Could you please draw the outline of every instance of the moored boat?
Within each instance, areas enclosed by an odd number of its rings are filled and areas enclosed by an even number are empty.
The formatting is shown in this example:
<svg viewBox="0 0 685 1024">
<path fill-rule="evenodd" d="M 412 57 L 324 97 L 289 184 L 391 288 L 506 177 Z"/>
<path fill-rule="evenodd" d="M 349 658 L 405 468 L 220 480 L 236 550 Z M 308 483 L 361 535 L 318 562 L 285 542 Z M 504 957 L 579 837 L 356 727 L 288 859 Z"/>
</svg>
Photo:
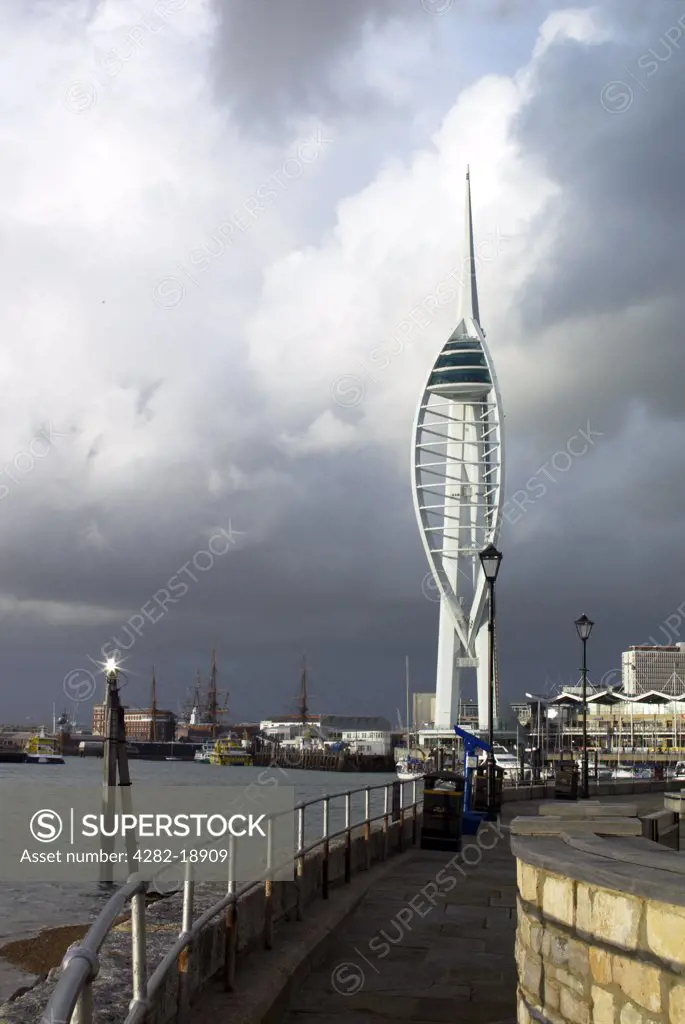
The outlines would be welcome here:
<svg viewBox="0 0 685 1024">
<path fill-rule="evenodd" d="M 231 739 L 219 739 L 216 742 L 209 756 L 209 760 L 211 764 L 224 766 L 228 765 L 245 766 L 253 766 L 253 761 L 250 752 L 243 747 L 239 742 Z"/>
<path fill-rule="evenodd" d="M 396 761 L 396 772 L 397 776 L 400 781 L 411 781 L 423 778 L 426 773 L 427 767 L 425 762 L 416 758 L 406 757 Z"/>
<path fill-rule="evenodd" d="M 53 765 L 65 763 L 57 740 L 41 734 L 33 737 L 28 741 L 25 750 L 26 758 L 26 762 L 37 764 L 48 764 Z"/>
<path fill-rule="evenodd" d="M 252 754 L 239 742 L 232 738 L 224 738 L 211 742 L 206 742 L 200 749 L 195 752 L 194 762 L 225 766 L 229 765 L 244 766 L 253 766 Z"/>
</svg>

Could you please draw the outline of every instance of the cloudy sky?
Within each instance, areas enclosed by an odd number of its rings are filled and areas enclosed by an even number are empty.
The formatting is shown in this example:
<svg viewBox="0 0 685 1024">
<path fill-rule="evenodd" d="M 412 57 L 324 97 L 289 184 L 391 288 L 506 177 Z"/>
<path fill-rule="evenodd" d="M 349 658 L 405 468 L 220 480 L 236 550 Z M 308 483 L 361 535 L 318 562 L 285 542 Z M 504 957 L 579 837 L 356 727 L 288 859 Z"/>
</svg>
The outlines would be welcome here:
<svg viewBox="0 0 685 1024">
<path fill-rule="evenodd" d="M 0 510 L 0 720 L 44 719 L 75 700 L 81 723 L 89 721 L 92 674 L 105 644 L 126 651 L 127 703 L 145 704 L 154 663 L 163 703 L 176 711 L 198 668 L 207 676 L 213 644 L 234 720 L 293 710 L 302 654 L 308 655 L 312 709 L 393 715 L 403 702 L 405 653 L 416 691 L 434 687 L 438 611 L 412 509 L 408 458 L 414 409 L 426 375 L 456 320 L 456 303 L 447 303 L 396 342 L 401 323 L 462 259 L 463 169 L 471 165 L 482 318 L 499 376 L 506 418 L 507 496 L 498 608 L 502 691 L 509 700 L 577 675 L 580 651 L 572 621 L 584 611 L 597 622 L 589 647 L 591 679 L 614 673 L 625 645 L 685 634 L 682 530 L 685 508 L 682 324 L 685 8 L 683 0 L 614 0 L 571 8 L 550 0 L 38 0 L 25 4 L 1 0 L 0 31 L 5 41 L 0 172 L 3 302 Z"/>
</svg>

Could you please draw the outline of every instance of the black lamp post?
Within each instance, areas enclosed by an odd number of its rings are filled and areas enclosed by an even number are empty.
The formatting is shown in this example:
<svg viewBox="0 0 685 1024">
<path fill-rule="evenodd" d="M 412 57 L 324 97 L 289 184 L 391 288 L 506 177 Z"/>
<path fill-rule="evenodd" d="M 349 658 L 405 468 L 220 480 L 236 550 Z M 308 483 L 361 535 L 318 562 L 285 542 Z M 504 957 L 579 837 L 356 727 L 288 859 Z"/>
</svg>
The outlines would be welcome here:
<svg viewBox="0 0 685 1024">
<path fill-rule="evenodd" d="M 583 742 L 582 765 L 581 794 L 583 799 L 589 799 L 588 760 L 587 737 L 587 660 L 586 653 L 587 641 L 595 624 L 585 614 L 574 622 L 583 646 L 582 685 L 583 719 Z"/>
<path fill-rule="evenodd" d="M 495 763 L 493 750 L 494 734 L 494 674 L 495 652 L 494 640 L 495 606 L 494 586 L 502 558 L 502 553 L 491 543 L 478 554 L 489 589 L 489 612 L 488 629 L 489 637 L 488 660 L 488 742 L 490 748 L 487 755 L 487 806 L 488 818 L 494 821 L 496 817 L 495 800 Z"/>
</svg>

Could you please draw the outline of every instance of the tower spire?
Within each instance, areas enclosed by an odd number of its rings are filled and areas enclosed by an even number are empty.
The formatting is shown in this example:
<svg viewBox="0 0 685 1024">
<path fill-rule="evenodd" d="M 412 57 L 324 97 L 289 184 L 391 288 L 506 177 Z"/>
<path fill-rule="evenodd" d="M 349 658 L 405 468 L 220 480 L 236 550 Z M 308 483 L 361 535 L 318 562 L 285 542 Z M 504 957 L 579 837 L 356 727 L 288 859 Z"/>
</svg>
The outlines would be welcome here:
<svg viewBox="0 0 685 1024">
<path fill-rule="evenodd" d="M 473 236 L 473 232 L 469 165 L 467 165 L 466 174 L 465 219 L 466 230 L 465 251 L 463 261 L 463 271 L 461 279 L 461 294 L 460 299 L 461 307 L 459 317 L 463 320 L 473 319 L 480 325 L 478 297 L 476 277 L 476 263 Z"/>
</svg>

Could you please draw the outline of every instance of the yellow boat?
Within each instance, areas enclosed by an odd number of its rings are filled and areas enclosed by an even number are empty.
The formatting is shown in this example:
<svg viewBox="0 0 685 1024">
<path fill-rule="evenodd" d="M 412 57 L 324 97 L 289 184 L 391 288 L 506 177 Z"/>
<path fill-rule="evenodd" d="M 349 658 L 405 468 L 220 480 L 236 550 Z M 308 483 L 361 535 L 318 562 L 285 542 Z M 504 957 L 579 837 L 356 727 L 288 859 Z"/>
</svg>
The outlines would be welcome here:
<svg viewBox="0 0 685 1024">
<path fill-rule="evenodd" d="M 42 734 L 31 737 L 25 748 L 26 760 L 29 763 L 46 764 L 64 764 L 64 760 L 58 740 L 54 737 L 48 737 Z"/>
<path fill-rule="evenodd" d="M 209 755 L 209 764 L 222 765 L 253 766 L 253 761 L 251 755 L 240 743 L 232 740 L 219 739 L 215 743 Z"/>
</svg>

